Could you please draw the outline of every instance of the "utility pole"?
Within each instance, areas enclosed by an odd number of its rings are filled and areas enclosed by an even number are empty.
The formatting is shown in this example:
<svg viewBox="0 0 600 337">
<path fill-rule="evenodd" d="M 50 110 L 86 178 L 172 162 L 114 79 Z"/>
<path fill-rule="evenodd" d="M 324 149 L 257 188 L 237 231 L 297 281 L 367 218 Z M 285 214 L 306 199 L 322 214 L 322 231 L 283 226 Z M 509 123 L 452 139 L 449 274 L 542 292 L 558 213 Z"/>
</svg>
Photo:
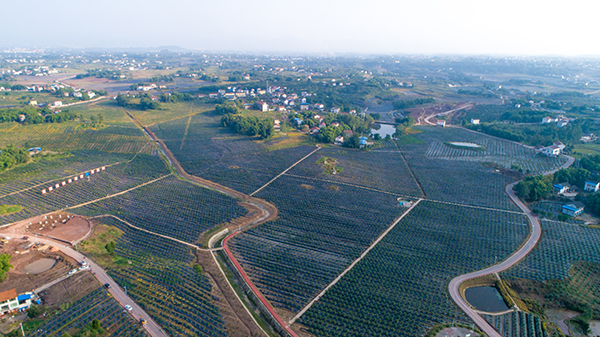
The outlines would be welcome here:
<svg viewBox="0 0 600 337">
<path fill-rule="evenodd" d="M 25 337 L 25 335 L 22 323 L 21 321 L 20 325 L 23 337 Z"/>
</svg>

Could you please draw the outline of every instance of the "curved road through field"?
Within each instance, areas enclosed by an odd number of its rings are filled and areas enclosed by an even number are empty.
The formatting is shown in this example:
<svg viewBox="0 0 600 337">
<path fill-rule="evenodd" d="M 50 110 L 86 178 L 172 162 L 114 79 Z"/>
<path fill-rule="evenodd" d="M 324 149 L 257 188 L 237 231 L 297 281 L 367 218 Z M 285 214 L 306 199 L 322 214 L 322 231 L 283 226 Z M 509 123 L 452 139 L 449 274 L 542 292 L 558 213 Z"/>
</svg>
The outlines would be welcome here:
<svg viewBox="0 0 600 337">
<path fill-rule="evenodd" d="M 527 255 L 531 252 L 539 240 L 541 235 L 541 226 L 536 217 L 516 195 L 513 189 L 518 182 L 514 182 L 506 186 L 506 192 L 511 199 L 525 214 L 528 218 L 531 226 L 531 232 L 526 242 L 515 252 L 505 260 L 500 263 L 482 270 L 458 276 L 451 280 L 448 287 L 451 297 L 456 303 L 481 329 L 485 333 L 491 337 L 503 337 L 472 308 L 461 295 L 459 288 L 461 283 L 468 280 L 484 276 L 501 272 L 508 269 L 516 264 Z M 550 175 L 562 168 L 566 168 L 572 165 L 574 161 L 573 157 L 568 157 L 567 162 L 560 167 L 551 171 L 544 173 L 544 175 Z"/>
<path fill-rule="evenodd" d="M 187 173 L 163 141 L 157 137 L 148 127 L 144 125 L 136 118 L 130 112 L 126 111 L 127 115 L 154 141 L 158 144 L 162 152 L 167 158 L 172 166 L 182 178 L 202 186 L 218 191 L 236 199 L 240 199 L 259 208 L 263 212 L 257 219 L 251 220 L 241 226 L 226 237 L 223 241 L 223 246 L 226 253 L 233 263 L 235 267 L 256 296 L 275 319 L 290 336 L 298 337 L 297 333 L 289 327 L 277 313 L 272 306 L 254 285 L 228 248 L 227 243 L 230 238 L 239 233 L 244 229 L 260 223 L 275 219 L 278 215 L 278 209 L 271 203 L 263 199 L 251 196 L 260 190 L 260 189 L 249 195 L 243 193 L 222 185 L 216 183 Z M 292 165 L 294 166 L 309 156 L 307 155 Z M 316 148 L 311 154 L 320 149 Z M 267 185 L 274 181 L 270 180 Z M 281 173 L 278 177 L 287 171 Z M 221 268 L 219 264 L 216 265 Z"/>
<path fill-rule="evenodd" d="M 66 255 L 80 262 L 85 260 L 90 267 L 90 270 L 101 284 L 110 284 L 111 288 L 107 289 L 120 304 L 121 306 L 130 305 L 132 309 L 130 313 L 136 321 L 141 317 L 147 321 L 146 325 L 144 327 L 149 334 L 154 337 L 169 337 L 167 333 L 134 301 L 130 298 L 122 288 L 98 265 L 89 259 L 85 259 L 84 255 L 65 245 L 57 243 L 56 241 L 37 237 L 30 237 L 29 241 L 36 243 L 48 244 L 61 250 Z"/>
</svg>

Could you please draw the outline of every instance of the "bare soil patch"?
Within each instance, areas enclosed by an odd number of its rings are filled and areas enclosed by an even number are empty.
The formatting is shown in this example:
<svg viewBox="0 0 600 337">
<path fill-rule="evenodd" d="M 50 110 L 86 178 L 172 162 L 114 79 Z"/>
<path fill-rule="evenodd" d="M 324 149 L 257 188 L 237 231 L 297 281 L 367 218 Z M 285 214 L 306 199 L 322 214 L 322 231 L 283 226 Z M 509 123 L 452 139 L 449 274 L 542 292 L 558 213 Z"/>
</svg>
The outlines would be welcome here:
<svg viewBox="0 0 600 337">
<path fill-rule="evenodd" d="M 85 296 L 94 290 L 100 287 L 101 285 L 91 273 L 87 272 L 80 272 L 64 280 L 41 292 L 39 294 L 43 301 L 44 305 L 51 307 L 55 307 L 65 303 L 74 302 Z"/>
<path fill-rule="evenodd" d="M 42 258 L 24 267 L 23 269 L 26 274 L 39 274 L 46 271 L 51 269 L 56 263 L 55 259 L 46 258 Z"/>
<path fill-rule="evenodd" d="M 83 217 L 63 212 L 57 212 L 48 215 L 38 216 L 18 222 L 11 226 L 2 230 L 2 234 L 14 237 L 18 237 L 39 235 L 73 244 L 86 237 L 91 231 L 92 223 Z"/>
<path fill-rule="evenodd" d="M 0 247 L 0 253 L 6 253 L 12 256 L 11 263 L 13 267 L 7 274 L 7 279 L 0 283 L 0 291 L 4 291 L 16 288 L 17 293 L 27 292 L 53 281 L 65 275 L 78 264 L 77 262 L 49 246 L 43 245 L 34 245 L 30 242 L 26 240 L 13 238 L 6 244 Z M 56 261 L 52 268 L 40 272 L 36 274 L 28 274 L 26 267 L 42 259 L 52 260 Z"/>
</svg>

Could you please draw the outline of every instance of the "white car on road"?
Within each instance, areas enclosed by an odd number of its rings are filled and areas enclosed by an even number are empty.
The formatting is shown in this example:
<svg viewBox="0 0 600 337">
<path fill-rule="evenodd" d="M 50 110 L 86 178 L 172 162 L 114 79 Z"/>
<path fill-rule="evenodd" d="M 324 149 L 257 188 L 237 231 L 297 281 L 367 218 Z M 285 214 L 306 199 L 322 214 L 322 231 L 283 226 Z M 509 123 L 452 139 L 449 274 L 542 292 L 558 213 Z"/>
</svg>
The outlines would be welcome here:
<svg viewBox="0 0 600 337">
<path fill-rule="evenodd" d="M 125 305 L 125 309 L 128 311 L 132 311 L 132 307 L 129 305 Z"/>
</svg>

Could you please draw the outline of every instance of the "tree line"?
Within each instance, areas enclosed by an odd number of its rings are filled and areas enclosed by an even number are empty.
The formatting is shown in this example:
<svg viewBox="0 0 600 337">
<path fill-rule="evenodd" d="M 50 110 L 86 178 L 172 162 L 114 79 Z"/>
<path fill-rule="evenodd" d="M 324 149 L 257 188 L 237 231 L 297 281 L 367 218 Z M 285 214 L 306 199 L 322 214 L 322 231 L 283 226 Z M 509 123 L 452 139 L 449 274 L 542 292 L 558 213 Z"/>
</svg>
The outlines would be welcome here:
<svg viewBox="0 0 600 337">
<path fill-rule="evenodd" d="M 4 171 L 12 168 L 18 165 L 26 163 L 31 159 L 26 149 L 18 149 L 13 145 L 9 145 L 9 146 L 0 150 L 0 171 Z"/>
<path fill-rule="evenodd" d="M 59 123 L 76 119 L 77 115 L 68 111 L 63 111 L 56 113 L 46 107 L 42 109 L 29 106 L 22 108 L 0 108 L 0 123 L 13 122 L 21 122 L 19 116 L 24 114 L 25 120 L 21 123 L 26 124 L 56 123 Z"/>
<path fill-rule="evenodd" d="M 152 100 L 150 95 L 146 93 L 140 95 L 139 102 L 135 102 L 135 100 L 128 96 L 121 94 L 117 95 L 116 101 L 117 105 L 128 108 L 133 108 L 141 110 L 157 110 L 161 108 L 160 103 Z"/>
<path fill-rule="evenodd" d="M 401 110 L 411 108 L 416 106 L 435 102 L 435 98 L 418 98 L 416 99 L 410 99 L 397 101 L 393 102 L 393 106 L 394 110 Z"/>
<path fill-rule="evenodd" d="M 226 127 L 228 127 L 239 134 L 249 136 L 259 136 L 263 139 L 269 138 L 274 132 L 273 119 L 267 118 L 262 119 L 254 116 L 245 116 L 228 113 L 221 117 L 221 124 Z"/>
</svg>

